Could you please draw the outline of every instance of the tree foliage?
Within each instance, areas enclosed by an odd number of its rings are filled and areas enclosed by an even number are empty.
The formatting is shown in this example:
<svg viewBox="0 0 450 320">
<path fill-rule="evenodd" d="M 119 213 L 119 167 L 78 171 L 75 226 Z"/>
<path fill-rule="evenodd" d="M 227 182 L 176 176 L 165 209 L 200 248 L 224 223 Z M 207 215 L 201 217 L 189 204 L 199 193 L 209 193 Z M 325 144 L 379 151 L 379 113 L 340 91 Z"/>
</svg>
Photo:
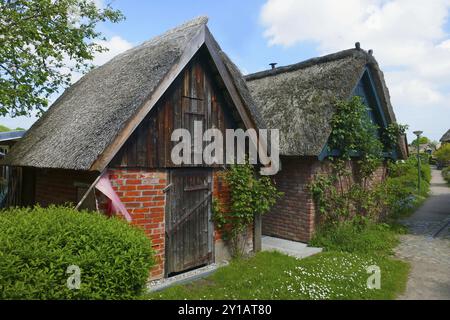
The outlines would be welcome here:
<svg viewBox="0 0 450 320">
<path fill-rule="evenodd" d="M 430 139 L 424 136 L 423 136 L 419 138 L 419 140 L 416 138 L 411 144 L 415 146 L 419 143 L 419 145 L 430 143 L 431 141 Z"/>
<path fill-rule="evenodd" d="M 12 129 L 4 125 L 1 125 L 0 123 L 0 132 L 4 132 L 17 131 L 22 131 L 26 129 L 19 127 L 18 127 L 14 129 Z"/>
<path fill-rule="evenodd" d="M 121 12 L 113 9 L 108 5 L 102 8 L 98 7 L 93 0 L 0 0 L 0 114 L 13 116 L 29 115 L 36 111 L 40 115 L 48 105 L 48 98 L 54 93 L 70 84 L 72 72 L 85 72 L 93 66 L 88 62 L 93 59 L 95 53 L 107 50 L 104 46 L 99 45 L 95 40 L 104 40 L 102 34 L 94 29 L 98 23 L 108 21 L 117 22 L 123 19 Z"/>
</svg>

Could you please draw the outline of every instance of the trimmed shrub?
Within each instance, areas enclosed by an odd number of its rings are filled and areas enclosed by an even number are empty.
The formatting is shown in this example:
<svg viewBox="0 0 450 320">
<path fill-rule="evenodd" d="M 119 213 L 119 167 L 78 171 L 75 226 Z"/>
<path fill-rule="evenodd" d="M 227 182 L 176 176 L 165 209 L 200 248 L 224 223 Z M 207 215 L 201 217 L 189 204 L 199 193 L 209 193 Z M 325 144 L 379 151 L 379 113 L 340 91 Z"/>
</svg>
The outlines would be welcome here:
<svg viewBox="0 0 450 320">
<path fill-rule="evenodd" d="M 0 299 L 130 299 L 141 293 L 149 275 L 149 271 L 154 263 L 150 240 L 146 236 L 143 231 L 118 218 L 108 218 L 98 213 L 80 212 L 69 208 L 52 206 L 46 209 L 38 207 L 32 208 L 15 208 L 0 212 Z M 79 266 L 81 273 L 80 289 L 70 289 L 67 285 L 71 273 L 67 273 L 69 266 Z"/>
<path fill-rule="evenodd" d="M 450 165 L 450 144 L 448 143 L 443 145 L 438 149 L 438 150 L 434 152 L 434 155 L 439 163 L 440 163 L 444 166 L 446 166 Z"/>
</svg>

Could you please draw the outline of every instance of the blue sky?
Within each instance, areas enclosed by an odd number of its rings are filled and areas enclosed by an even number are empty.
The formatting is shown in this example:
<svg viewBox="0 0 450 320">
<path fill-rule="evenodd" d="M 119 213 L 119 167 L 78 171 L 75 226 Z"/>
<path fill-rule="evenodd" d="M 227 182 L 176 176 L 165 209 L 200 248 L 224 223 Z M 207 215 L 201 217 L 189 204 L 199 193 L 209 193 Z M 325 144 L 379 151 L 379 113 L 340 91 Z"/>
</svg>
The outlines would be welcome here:
<svg viewBox="0 0 450 320">
<path fill-rule="evenodd" d="M 197 16 L 206 14 L 209 18 L 209 28 L 223 48 L 245 74 L 268 68 L 270 61 L 284 65 L 294 63 L 316 56 L 352 47 L 356 41 L 360 41 L 364 49 L 374 49 L 375 56 L 384 71 L 398 121 L 410 125 L 410 132 L 420 128 L 432 139 L 438 140 L 450 126 L 450 26 L 449 18 L 450 0 L 423 1 L 419 0 L 269 0 L 229 0 L 225 1 L 205 0 L 186 1 L 176 0 L 115 0 L 112 5 L 124 13 L 126 20 L 118 24 L 103 23 L 99 28 L 109 40 L 103 44 L 111 48 L 110 53 L 97 56 L 96 64 L 102 64 L 116 54 Z M 4 118 L 0 122 L 11 127 L 29 127 L 35 118 L 21 118 L 12 119 Z M 108 0 L 94 0 L 101 5 Z"/>
</svg>

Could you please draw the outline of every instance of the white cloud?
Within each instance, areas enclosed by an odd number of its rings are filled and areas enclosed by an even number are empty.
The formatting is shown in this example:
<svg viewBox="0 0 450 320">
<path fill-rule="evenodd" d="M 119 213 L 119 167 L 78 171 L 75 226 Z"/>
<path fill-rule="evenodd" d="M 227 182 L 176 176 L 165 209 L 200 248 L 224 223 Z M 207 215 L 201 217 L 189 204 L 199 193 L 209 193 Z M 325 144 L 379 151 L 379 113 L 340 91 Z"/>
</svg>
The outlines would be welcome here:
<svg viewBox="0 0 450 320">
<path fill-rule="evenodd" d="M 315 43 L 318 51 L 323 54 L 351 47 L 358 40 L 365 49 L 373 48 L 377 59 L 385 71 L 387 80 L 399 120 L 410 118 L 401 113 L 408 110 L 407 106 L 423 107 L 413 109 L 419 112 L 433 112 L 433 110 L 448 110 L 447 115 L 436 114 L 437 118 L 444 116 L 450 118 L 449 90 L 450 86 L 450 37 L 444 28 L 449 15 L 450 0 L 435 0 L 431 1 L 415 0 L 348 0 L 344 1 L 326 0 L 267 0 L 261 11 L 261 21 L 266 28 L 265 35 L 270 45 L 279 45 L 287 47 L 307 41 Z M 416 127 L 427 124 L 418 123 L 409 123 Z M 449 128 L 442 128 L 443 132 Z"/>
<path fill-rule="evenodd" d="M 411 106 L 424 106 L 444 103 L 445 99 L 444 95 L 438 89 L 434 88 L 433 84 L 412 76 L 408 80 L 404 73 L 394 73 L 388 73 L 388 81 L 393 84 L 390 87 L 390 92 L 393 101 Z"/>
<path fill-rule="evenodd" d="M 108 51 L 99 53 L 96 54 L 93 61 L 94 65 L 99 66 L 107 62 L 114 57 L 119 54 L 133 47 L 131 43 L 124 39 L 119 36 L 114 36 L 109 40 L 105 41 L 101 40 L 96 42 L 104 47 L 108 48 Z"/>
<path fill-rule="evenodd" d="M 119 36 L 114 36 L 107 40 L 98 40 L 95 42 L 108 49 L 108 51 L 100 52 L 95 53 L 94 58 L 92 62 L 95 66 L 100 66 L 107 62 L 117 55 L 133 47 L 133 44 Z M 77 72 L 72 72 L 72 84 L 79 80 L 82 76 L 82 74 Z M 67 62 L 68 65 L 71 62 Z"/>
</svg>

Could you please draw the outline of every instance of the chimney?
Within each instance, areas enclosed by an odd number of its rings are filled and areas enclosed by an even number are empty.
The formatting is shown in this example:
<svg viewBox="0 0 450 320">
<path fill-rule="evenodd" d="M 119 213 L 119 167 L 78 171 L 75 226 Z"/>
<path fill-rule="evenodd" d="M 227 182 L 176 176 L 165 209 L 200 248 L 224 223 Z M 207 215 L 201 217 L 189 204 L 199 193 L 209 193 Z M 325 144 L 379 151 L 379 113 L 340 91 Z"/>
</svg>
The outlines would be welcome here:
<svg viewBox="0 0 450 320">
<path fill-rule="evenodd" d="M 358 50 L 360 50 L 361 49 L 360 42 L 356 42 L 355 44 L 355 48 Z"/>
<path fill-rule="evenodd" d="M 277 63 L 271 63 L 268 65 L 270 65 L 272 70 L 276 68 Z"/>
</svg>

